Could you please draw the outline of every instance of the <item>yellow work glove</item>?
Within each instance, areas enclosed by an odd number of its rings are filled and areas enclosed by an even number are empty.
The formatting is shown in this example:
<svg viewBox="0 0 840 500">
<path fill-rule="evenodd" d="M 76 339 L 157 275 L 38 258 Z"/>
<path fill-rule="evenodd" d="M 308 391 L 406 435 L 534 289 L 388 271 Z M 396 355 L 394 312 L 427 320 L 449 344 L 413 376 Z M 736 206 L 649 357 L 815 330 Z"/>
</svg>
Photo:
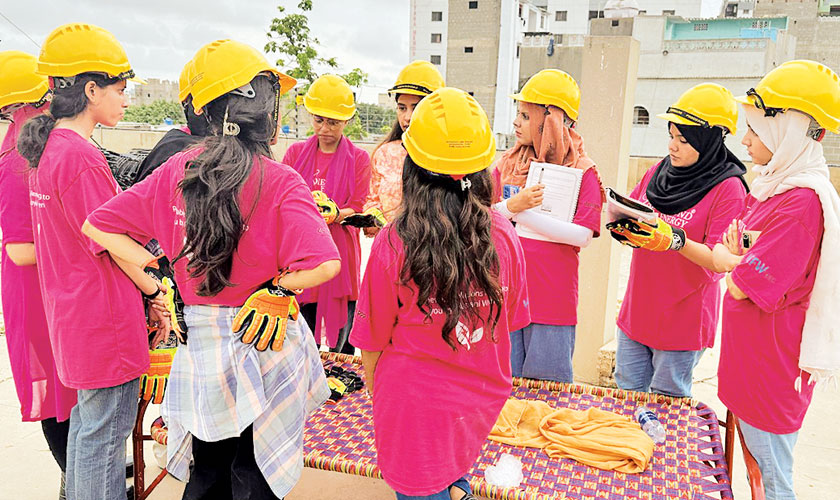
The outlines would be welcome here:
<svg viewBox="0 0 840 500">
<path fill-rule="evenodd" d="M 377 207 L 372 207 L 360 214 L 356 213 L 345 217 L 341 222 L 341 224 L 359 228 L 366 228 L 373 227 L 380 228 L 384 226 L 387 222 L 382 212 Z"/>
<path fill-rule="evenodd" d="M 322 216 L 327 224 L 333 223 L 339 214 L 339 209 L 336 203 L 331 199 L 323 191 L 317 190 L 312 192 L 313 198 Z"/>
<path fill-rule="evenodd" d="M 288 319 L 297 320 L 299 310 L 294 291 L 289 290 L 279 285 L 279 276 L 265 283 L 247 299 L 245 303 L 235 317 L 232 326 L 233 333 L 241 333 L 240 341 L 247 344 L 254 344 L 257 350 L 264 351 L 270 346 L 273 351 L 281 351 L 285 337 Z"/>
<path fill-rule="evenodd" d="M 140 397 L 145 400 L 150 400 L 155 404 L 160 404 L 163 400 L 176 348 L 166 348 L 150 350 L 150 369 L 140 377 Z"/>
<path fill-rule="evenodd" d="M 613 238 L 624 245 L 636 248 L 640 248 L 658 252 L 670 250 L 679 250 L 685 245 L 686 239 L 684 230 L 671 226 L 657 217 L 655 226 L 642 221 L 630 219 L 621 219 L 605 225 Z"/>
</svg>

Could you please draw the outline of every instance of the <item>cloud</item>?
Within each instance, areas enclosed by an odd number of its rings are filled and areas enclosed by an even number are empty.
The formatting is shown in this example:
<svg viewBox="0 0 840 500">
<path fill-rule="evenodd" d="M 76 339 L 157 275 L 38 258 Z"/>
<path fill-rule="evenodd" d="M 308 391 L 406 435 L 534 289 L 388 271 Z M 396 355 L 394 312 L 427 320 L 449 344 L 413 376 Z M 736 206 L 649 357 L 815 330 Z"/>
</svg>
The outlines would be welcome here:
<svg viewBox="0 0 840 500">
<path fill-rule="evenodd" d="M 297 12 L 297 0 L 249 0 L 245 2 L 232 2 L 225 0 L 145 0 L 141 2 L 103 2 L 99 0 L 47 0 L 39 2 L 5 2 L 0 11 L 40 44 L 52 29 L 67 22 L 84 22 L 99 25 L 111 31 L 123 45 L 136 72 L 141 76 L 176 80 L 183 66 L 201 45 L 219 38 L 232 38 L 262 49 L 266 41 L 266 32 L 272 18 L 278 15 L 277 6 L 282 5 L 290 12 Z M 318 53 L 327 57 L 337 57 L 342 72 L 358 67 L 369 73 L 371 85 L 390 86 L 400 68 L 408 62 L 409 25 L 408 1 L 359 0 L 353 1 L 313 0 L 314 8 L 309 14 L 310 31 L 321 43 Z M 37 54 L 38 48 L 4 20 L 0 18 L 0 50 L 21 50 Z M 269 60 L 276 60 L 277 56 L 268 54 Z"/>
</svg>

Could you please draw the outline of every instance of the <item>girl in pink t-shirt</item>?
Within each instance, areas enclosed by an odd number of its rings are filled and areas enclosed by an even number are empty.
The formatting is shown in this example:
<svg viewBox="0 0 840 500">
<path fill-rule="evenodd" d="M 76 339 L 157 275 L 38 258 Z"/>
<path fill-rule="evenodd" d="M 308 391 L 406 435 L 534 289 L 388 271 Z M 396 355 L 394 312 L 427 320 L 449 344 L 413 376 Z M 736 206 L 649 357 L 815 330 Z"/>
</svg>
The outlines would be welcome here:
<svg viewBox="0 0 840 500">
<path fill-rule="evenodd" d="M 496 166 L 494 177 L 496 185 L 495 208 L 509 219 L 515 220 L 525 254 L 530 301 L 529 305 L 532 324 L 511 334 L 512 349 L 511 362 L 514 376 L 568 382 L 573 382 L 572 360 L 577 319 L 579 250 L 599 234 L 601 208 L 604 200 L 600 177 L 593 161 L 585 153 L 582 137 L 573 128 L 578 116 L 580 93 L 577 83 L 567 73 L 554 69 L 546 69 L 534 75 L 514 98 L 520 102 L 515 122 L 516 146 L 505 152 Z M 542 204 L 544 185 L 538 184 L 525 188 L 532 161 L 552 163 L 583 171 L 576 209 L 571 222 L 560 221 L 530 210 Z"/>
<path fill-rule="evenodd" d="M 392 221 L 396 216 L 402 200 L 402 171 L 406 153 L 402 145 L 402 135 L 409 125 L 415 108 L 422 98 L 445 85 L 443 77 L 434 65 L 427 61 L 418 60 L 412 62 L 401 70 L 394 85 L 388 92 L 394 96 L 397 109 L 397 119 L 388 135 L 377 147 L 371 156 L 371 172 L 370 191 L 364 205 L 365 213 L 371 210 L 378 210 L 387 221 Z M 365 227 L 364 231 L 367 236 L 371 237 L 378 233 L 379 227 Z"/>
<path fill-rule="evenodd" d="M 188 481 L 183 498 L 243 498 L 266 499 L 285 496 L 296 483 L 303 466 L 303 424 L 309 413 L 327 399 L 329 392 L 315 342 L 301 320 L 292 289 L 313 287 L 335 276 L 340 266 L 337 250 L 304 182 L 294 170 L 271 159 L 270 144 L 277 139 L 279 98 L 295 81 L 273 68 L 259 51 L 236 41 L 221 40 L 196 60 L 197 73 L 216 77 L 199 79 L 192 88 L 194 106 L 208 119 L 210 135 L 195 148 L 174 155 L 144 180 L 99 208 L 89 217 L 84 230 L 111 253 L 138 263 L 146 256 L 139 243 L 155 237 L 166 255 L 173 256 L 175 278 L 186 306 L 184 313 L 189 339 L 175 354 L 161 412 L 168 426 L 167 470 L 179 479 Z"/>
<path fill-rule="evenodd" d="M 324 332 L 331 351 L 354 355 L 355 349 L 348 339 L 359 290 L 361 262 L 361 251 L 358 228 L 341 224 L 342 220 L 349 215 L 362 211 L 370 186 L 370 159 L 368 153 L 354 145 L 342 132 L 355 114 L 355 104 L 352 90 L 343 79 L 335 75 L 323 75 L 312 84 L 304 98 L 304 105 L 312 117 L 314 135 L 306 141 L 291 145 L 284 156 L 283 163 L 290 165 L 301 175 L 316 197 L 342 261 L 341 271 L 336 277 L 320 286 L 306 290 L 299 298 L 303 314 L 319 346 Z"/>
<path fill-rule="evenodd" d="M 81 227 L 88 214 L 120 191 L 102 154 L 88 140 L 97 124 L 116 126 L 127 106 L 124 95 L 126 80 L 134 75 L 123 49 L 110 33 L 94 25 L 70 24 L 55 29 L 44 42 L 38 61 L 37 73 L 49 75 L 54 92 L 49 112 L 28 120 L 18 138 L 18 152 L 29 162 L 29 194 L 38 274 L 58 377 L 66 386 L 77 389 L 78 402 L 71 412 L 67 452 L 66 488 L 68 497 L 79 499 L 115 498 L 125 493 L 125 443 L 136 417 L 138 379 L 149 367 L 149 346 L 142 294 L 154 299 L 160 291 L 159 284 L 143 272 L 142 267 L 109 257 L 101 247 L 82 234 Z M 164 321 L 162 332 L 169 323 L 150 307 L 150 318 Z"/>
<path fill-rule="evenodd" d="M 737 418 L 745 446 L 758 462 L 767 500 L 795 498 L 793 486 L 793 449 L 812 396 L 815 381 L 828 381 L 840 367 L 840 348 L 837 344 L 840 315 L 837 305 L 840 283 L 837 262 L 840 257 L 840 200 L 831 182 L 820 142 L 827 130 L 840 133 L 840 77 L 818 62 L 801 60 L 785 63 L 766 75 L 741 101 L 749 129 L 742 141 L 755 164 L 756 175 L 745 208 L 713 249 L 715 261 L 729 272 L 726 276 L 727 293 L 723 303 L 722 347 L 718 373 L 718 397 Z"/>
<path fill-rule="evenodd" d="M 0 52 L 0 84 L 9 94 L 0 96 L 0 115 L 10 119 L 10 125 L 0 147 L 0 232 L 2 236 L 1 278 L 2 286 L 2 309 L 10 363 L 23 421 L 34 422 L 40 421 L 44 436 L 63 475 L 66 470 L 66 453 L 70 413 L 76 402 L 76 391 L 65 386 L 59 379 L 51 346 L 38 277 L 26 174 L 29 166 L 16 150 L 19 129 L 28 119 L 45 111 L 48 106 L 49 90 L 47 77 L 34 74 L 38 62 L 34 56 L 17 51 Z"/>
<path fill-rule="evenodd" d="M 628 283 L 617 322 L 616 384 L 622 389 L 684 397 L 691 396 L 693 370 L 705 349 L 713 346 L 718 322 L 721 271 L 712 263 L 712 248 L 733 217 L 742 209 L 745 195 L 744 166 L 724 144 L 726 133 L 734 133 L 738 115 L 735 100 L 728 90 L 718 84 L 704 83 L 689 89 L 660 118 L 667 120 L 671 137 L 668 156 L 648 170 L 629 196 L 654 209 L 663 225 L 680 235 L 681 249 L 669 252 L 670 245 L 664 245 L 653 252 L 650 245 L 638 241 L 630 230 L 636 222 L 628 219 L 609 221 L 607 226 L 618 241 L 634 247 Z"/>
<path fill-rule="evenodd" d="M 495 142 L 487 118 L 475 100 L 464 91 L 445 87 L 429 95 L 418 105 L 404 139 L 409 158 L 403 172 L 403 208 L 395 221 L 377 235 L 366 270 L 351 339 L 361 350 L 368 388 L 372 394 L 377 463 L 386 482 L 396 490 L 398 499 L 456 500 L 473 498 L 465 475 L 470 471 L 511 390 L 509 332 L 529 324 L 522 248 L 511 224 L 491 208 L 492 184 L 486 169 L 495 154 Z"/>
</svg>

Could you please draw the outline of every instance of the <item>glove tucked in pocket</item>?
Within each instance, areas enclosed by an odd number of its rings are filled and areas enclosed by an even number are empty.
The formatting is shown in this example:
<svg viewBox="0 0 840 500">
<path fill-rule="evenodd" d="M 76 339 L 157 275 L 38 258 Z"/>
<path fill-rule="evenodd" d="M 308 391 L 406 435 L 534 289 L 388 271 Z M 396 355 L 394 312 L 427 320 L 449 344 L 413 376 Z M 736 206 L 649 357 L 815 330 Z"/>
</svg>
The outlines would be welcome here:
<svg viewBox="0 0 840 500">
<path fill-rule="evenodd" d="M 297 320 L 299 309 L 295 296 L 295 292 L 279 286 L 279 276 L 266 282 L 250 296 L 235 317 L 232 326 L 233 333 L 241 333 L 240 340 L 247 344 L 255 344 L 255 348 L 260 351 L 264 351 L 270 346 L 273 351 L 280 351 L 283 345 L 289 318 Z"/>
<path fill-rule="evenodd" d="M 173 360 L 176 349 L 172 348 L 150 350 L 150 369 L 140 377 L 140 398 L 146 400 L 151 400 L 155 404 L 161 404 L 164 397 Z"/>
</svg>

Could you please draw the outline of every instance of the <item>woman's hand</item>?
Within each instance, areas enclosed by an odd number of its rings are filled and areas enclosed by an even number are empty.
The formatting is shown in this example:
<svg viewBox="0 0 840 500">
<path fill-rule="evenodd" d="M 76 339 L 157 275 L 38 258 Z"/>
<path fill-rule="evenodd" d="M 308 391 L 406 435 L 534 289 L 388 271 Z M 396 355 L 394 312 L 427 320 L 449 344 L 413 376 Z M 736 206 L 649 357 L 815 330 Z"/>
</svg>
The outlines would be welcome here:
<svg viewBox="0 0 840 500">
<path fill-rule="evenodd" d="M 733 220 L 728 227 L 726 232 L 723 234 L 721 242 L 732 255 L 740 256 L 746 253 L 741 240 L 743 223 L 740 220 L 734 219 Z"/>
<path fill-rule="evenodd" d="M 533 186 L 521 189 L 518 193 L 507 200 L 507 208 L 515 214 L 541 205 L 543 201 L 545 185 L 538 184 Z"/>
<path fill-rule="evenodd" d="M 150 349 L 156 348 L 159 344 L 167 339 L 170 331 L 172 330 L 169 314 L 166 312 L 161 312 L 155 307 L 153 307 L 154 301 L 150 301 L 148 310 L 149 324 L 150 328 L 157 330 L 150 344 Z"/>
</svg>

